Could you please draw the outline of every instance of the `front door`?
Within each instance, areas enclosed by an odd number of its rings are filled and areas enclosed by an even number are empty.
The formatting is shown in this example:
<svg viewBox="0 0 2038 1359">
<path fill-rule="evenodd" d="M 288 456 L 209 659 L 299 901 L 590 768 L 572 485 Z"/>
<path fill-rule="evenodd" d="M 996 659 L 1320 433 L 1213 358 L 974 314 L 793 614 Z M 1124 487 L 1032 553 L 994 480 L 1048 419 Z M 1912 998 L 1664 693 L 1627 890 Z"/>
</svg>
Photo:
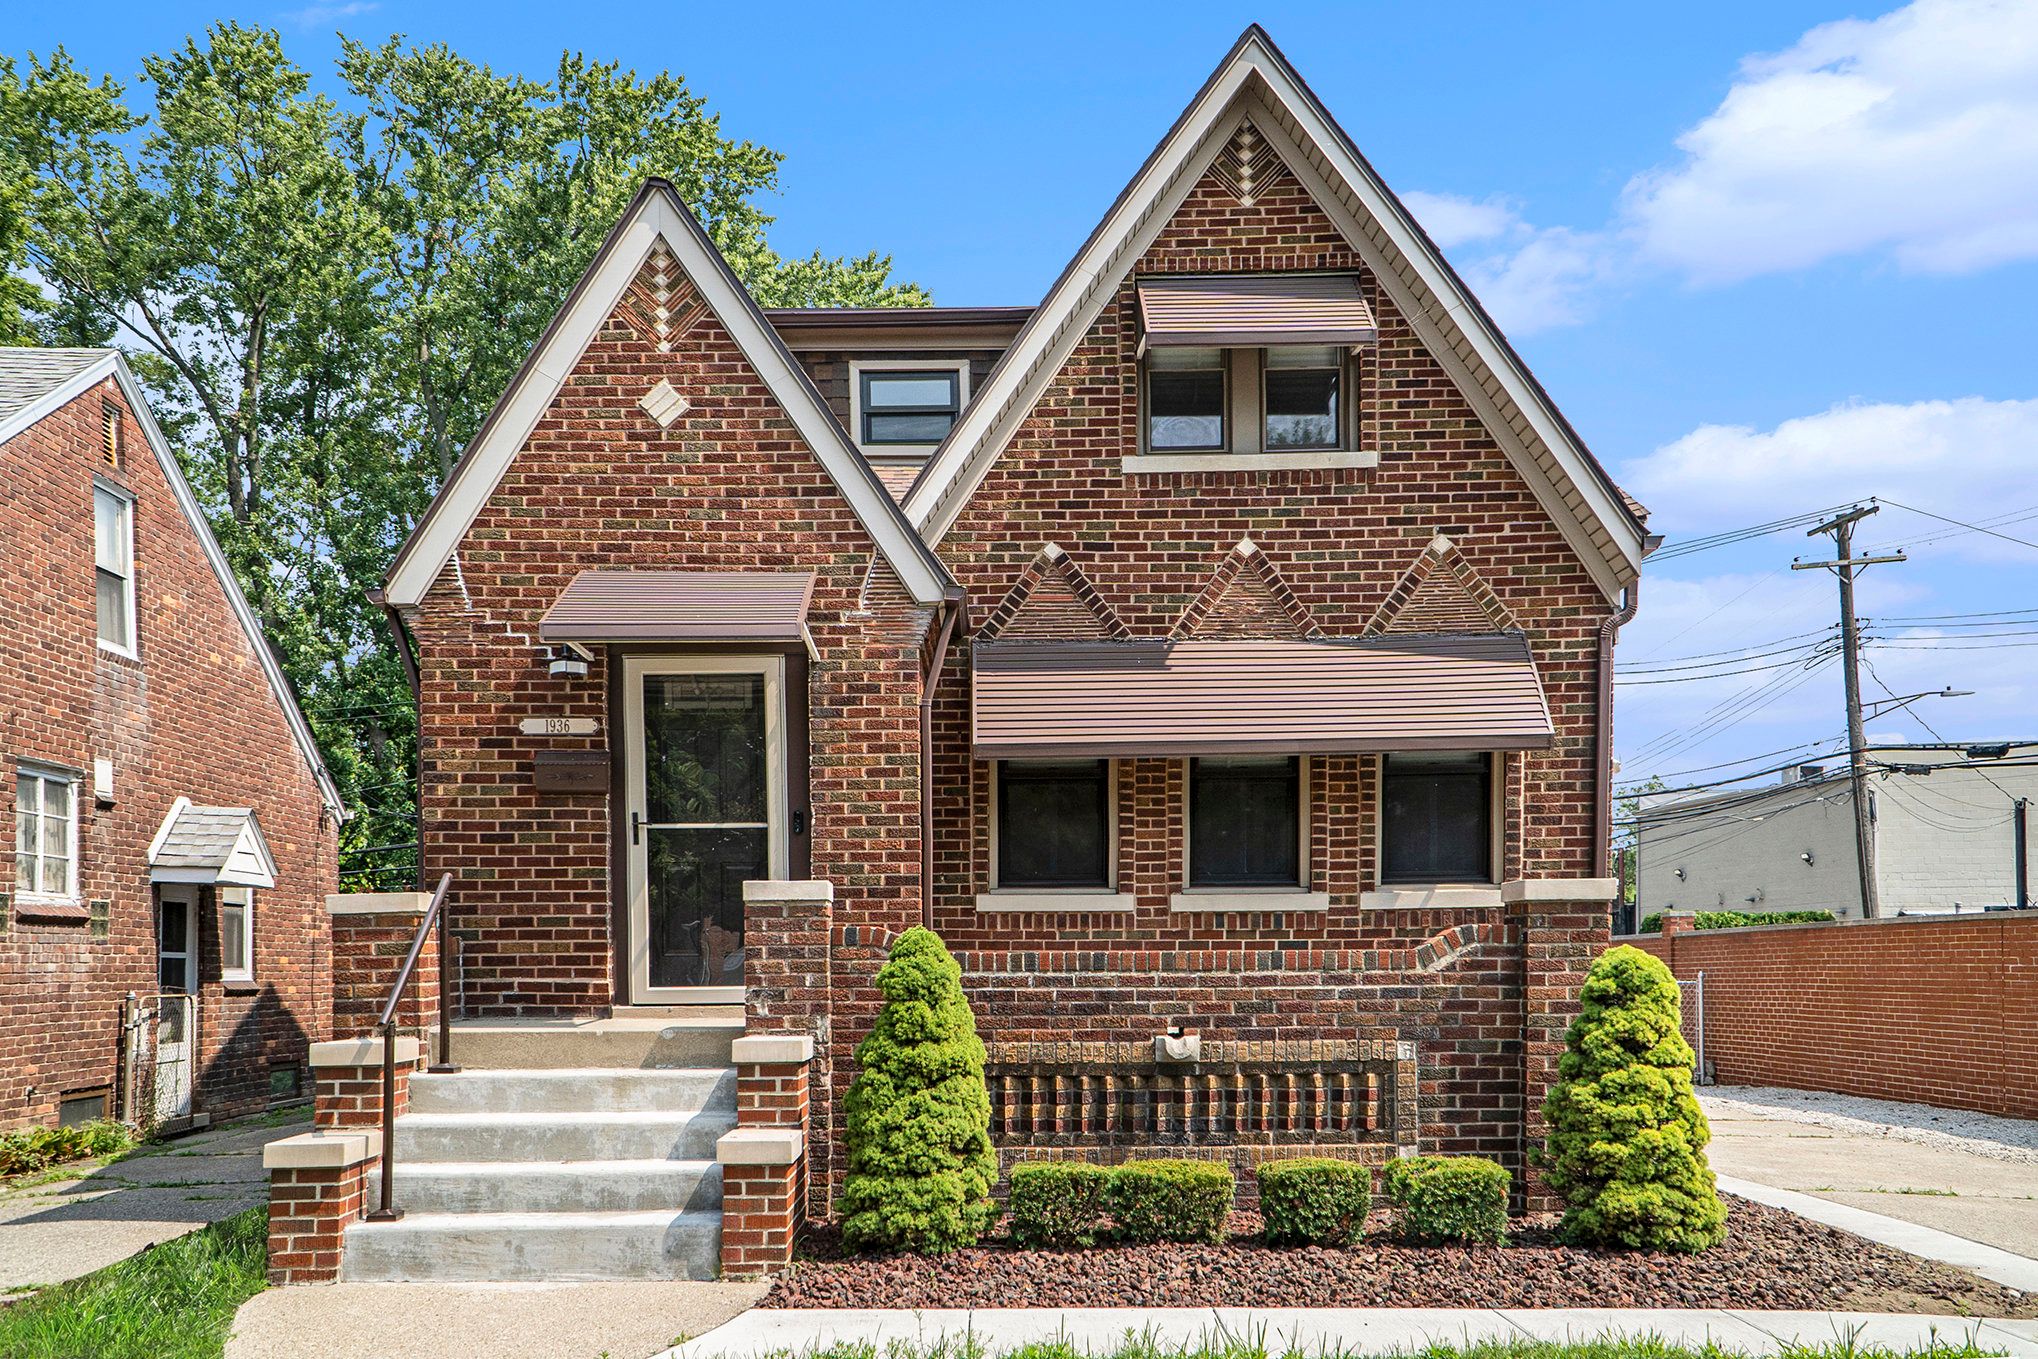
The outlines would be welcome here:
<svg viewBox="0 0 2038 1359">
<path fill-rule="evenodd" d="M 777 656 L 633 658 L 625 661 L 627 778 L 624 834 L 628 858 L 627 961 L 630 1000 L 636 1003 L 721 1002 L 743 1000 L 743 882 L 784 876 L 786 857 L 784 813 L 783 660 Z"/>
<path fill-rule="evenodd" d="M 156 1120 L 163 1122 L 188 1117 L 192 1111 L 193 1063 L 196 1016 L 198 921 L 198 888 L 166 886 L 159 889 L 158 938 L 158 994 L 155 1007 L 155 1056 L 154 1087 Z"/>
</svg>

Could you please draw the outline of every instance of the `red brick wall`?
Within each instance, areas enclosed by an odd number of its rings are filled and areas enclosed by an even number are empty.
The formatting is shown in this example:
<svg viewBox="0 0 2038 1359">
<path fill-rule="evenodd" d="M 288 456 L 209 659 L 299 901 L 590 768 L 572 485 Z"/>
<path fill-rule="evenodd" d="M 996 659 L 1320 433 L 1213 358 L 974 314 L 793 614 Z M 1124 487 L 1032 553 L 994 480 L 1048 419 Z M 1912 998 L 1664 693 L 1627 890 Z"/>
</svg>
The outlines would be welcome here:
<svg viewBox="0 0 2038 1359">
<path fill-rule="evenodd" d="M 278 864 L 278 885 L 256 893 L 255 986 L 230 992 L 221 984 L 216 909 L 208 896 L 200 911 L 200 1063 L 196 1108 L 219 1118 L 266 1105 L 271 1062 L 303 1067 L 308 1042 L 325 1038 L 330 1009 L 330 958 L 323 898 L 335 883 L 334 829 L 323 817 L 315 786 L 256 658 L 116 383 L 109 380 L 0 447 L 0 779 L 0 849 L 11 861 L 0 883 L 0 1047 L 0 1126 L 53 1121 L 63 1093 L 117 1084 L 120 1005 L 126 992 L 153 992 L 156 972 L 154 907 L 146 862 L 147 846 L 178 795 L 206 805 L 253 805 Z M 14 769 L 24 760 L 80 771 L 80 900 L 104 904 L 105 927 L 22 918 L 13 899 Z M 100 473 L 134 493 L 138 660 L 100 652 L 95 641 L 93 477 Z M 99 461 L 104 401 L 121 407 L 123 460 L 117 471 Z M 93 805 L 91 779 L 94 758 L 113 759 L 116 799 L 109 808 Z"/>
<path fill-rule="evenodd" d="M 337 915 L 332 920 L 334 988 L 332 1035 L 336 1038 L 373 1037 L 391 988 L 414 941 L 423 917 L 421 911 L 395 911 L 386 913 Z M 439 933 L 436 928 L 427 935 L 396 1015 L 400 1030 L 434 1043 L 439 1007 Z"/>
<path fill-rule="evenodd" d="M 1685 933 L 1668 939 L 1640 936 L 1621 939 L 1665 959 L 1682 980 L 1705 972 L 1705 1051 L 1721 1083 L 1773 1085 L 1931 1104 L 2021 1118 L 2038 1117 L 2038 917 L 1993 914 L 1967 917 L 1908 917 L 1878 921 Z"/>
</svg>

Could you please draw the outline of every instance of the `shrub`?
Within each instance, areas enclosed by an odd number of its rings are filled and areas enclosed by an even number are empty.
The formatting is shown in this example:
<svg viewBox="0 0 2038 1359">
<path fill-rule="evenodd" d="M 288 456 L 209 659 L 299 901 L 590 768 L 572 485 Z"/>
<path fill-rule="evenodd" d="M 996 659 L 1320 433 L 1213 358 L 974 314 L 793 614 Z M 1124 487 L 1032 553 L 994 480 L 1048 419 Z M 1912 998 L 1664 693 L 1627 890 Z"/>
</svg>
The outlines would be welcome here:
<svg viewBox="0 0 2038 1359">
<path fill-rule="evenodd" d="M 1216 1162 L 1175 1159 L 1125 1161 L 1110 1171 L 1106 1191 L 1106 1204 L 1123 1239 L 1140 1244 L 1159 1242 L 1222 1242 L 1234 1195 L 1234 1178 L 1229 1168 Z"/>
<path fill-rule="evenodd" d="M 1425 1242 L 1481 1242 L 1499 1244 L 1505 1240 L 1512 1177 L 1505 1167 L 1484 1157 L 1406 1157 L 1389 1162 L 1382 1173 L 1382 1193 L 1398 1208 L 1398 1233 L 1411 1240 Z"/>
<path fill-rule="evenodd" d="M 1102 1232 L 1108 1172 L 1103 1167 L 1081 1162 L 1039 1161 L 1014 1166 L 1010 1174 L 1009 1208 L 1012 1219 L 1011 1235 L 1017 1244 L 1027 1247 L 1089 1247 Z"/>
<path fill-rule="evenodd" d="M 974 1243 L 997 1214 L 990 1195 L 999 1169 L 989 1138 L 989 1102 L 984 1079 L 985 1053 L 961 988 L 959 967 L 935 932 L 917 926 L 900 935 L 875 980 L 884 1000 L 873 1031 L 854 1052 L 859 1070 L 844 1101 L 848 1162 L 842 1202 L 844 1243 L 853 1249 L 892 1249 L 934 1254 Z"/>
<path fill-rule="evenodd" d="M 1567 1201 L 1561 1235 L 1575 1243 L 1686 1251 L 1704 1250 L 1723 1240 L 1725 1212 L 1704 1154 L 1710 1131 L 1693 1093 L 1692 1051 L 1680 1033 L 1680 999 L 1675 979 L 1663 962 L 1632 946 L 1619 946 L 1595 961 L 1581 990 L 1581 1012 L 1569 1027 L 1557 1082 L 1544 1102 L 1549 1131 L 1542 1159 L 1549 1186 Z"/>
<path fill-rule="evenodd" d="M 1702 930 L 1833 922 L 1837 917 L 1831 910 L 1798 910 L 1773 912 L 1701 911 L 1694 913 L 1694 928 Z M 1661 933 L 1663 913 L 1657 912 L 1645 917 L 1636 928 L 1641 933 Z"/>
<path fill-rule="evenodd" d="M 1361 1164 L 1325 1158 L 1301 1158 L 1263 1162 L 1256 1168 L 1265 1238 L 1270 1244 L 1349 1245 L 1360 1241 L 1371 1204 L 1370 1171 Z"/>
<path fill-rule="evenodd" d="M 58 1163 L 79 1158 L 107 1156 L 129 1149 L 136 1141 L 133 1130 L 114 1120 L 98 1119 L 83 1124 L 57 1127 L 40 1126 L 0 1135 L 0 1176 L 39 1170 Z"/>
</svg>

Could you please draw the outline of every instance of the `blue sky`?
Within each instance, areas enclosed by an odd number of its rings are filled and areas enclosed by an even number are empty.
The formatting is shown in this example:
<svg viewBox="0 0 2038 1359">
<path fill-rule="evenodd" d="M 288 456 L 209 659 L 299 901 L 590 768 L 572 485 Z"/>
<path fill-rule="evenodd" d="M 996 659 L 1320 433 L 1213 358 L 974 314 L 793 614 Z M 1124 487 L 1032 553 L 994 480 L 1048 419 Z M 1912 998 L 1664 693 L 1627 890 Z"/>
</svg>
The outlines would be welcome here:
<svg viewBox="0 0 2038 1359">
<path fill-rule="evenodd" d="M 308 7 L 104 1 L 84 25 L 58 6 L 12 14 L 4 42 L 13 53 L 65 43 L 86 67 L 130 76 L 143 56 L 227 15 L 280 27 L 300 62 L 329 73 L 335 32 L 443 41 L 496 67 L 544 75 L 563 47 L 683 74 L 736 134 L 786 153 L 774 243 L 783 253 L 887 251 L 943 304 L 1034 302 L 1245 23 L 1260 21 L 1487 300 L 1574 423 L 1674 542 L 1877 494 L 2038 541 L 2038 0 L 1920 0 L 1911 6 L 1815 4 L 1325 5 L 719 6 L 354 3 Z M 1919 709 L 1947 737 L 2038 737 L 2038 624 L 1937 627 L 1926 616 L 2038 609 L 2038 549 L 1968 532 L 1934 539 L 1947 525 L 1890 507 L 1862 531 L 1865 545 L 1914 543 L 1913 560 L 1863 577 L 1876 672 L 1898 694 L 1949 684 L 1978 692 Z M 1653 566 L 1620 652 L 1632 682 L 1694 673 L 1646 670 L 1728 650 L 1807 646 L 1835 614 L 1831 578 L 1786 567 L 1821 547 L 1794 530 Z M 1624 775 L 1669 774 L 1828 737 L 1842 727 L 1836 665 L 1784 693 L 1794 669 L 1623 687 L 1617 721 Z M 1872 734 L 1932 739 L 1902 715 L 1871 724 Z"/>
</svg>

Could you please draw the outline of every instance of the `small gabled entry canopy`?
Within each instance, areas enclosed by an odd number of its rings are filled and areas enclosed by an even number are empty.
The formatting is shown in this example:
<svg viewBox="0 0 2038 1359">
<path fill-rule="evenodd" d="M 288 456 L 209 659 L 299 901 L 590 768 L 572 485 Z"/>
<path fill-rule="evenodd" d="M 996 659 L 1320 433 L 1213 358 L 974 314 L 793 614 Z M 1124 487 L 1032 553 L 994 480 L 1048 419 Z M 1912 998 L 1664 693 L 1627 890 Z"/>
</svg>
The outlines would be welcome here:
<svg viewBox="0 0 2038 1359">
<path fill-rule="evenodd" d="M 1136 287 L 1143 332 L 1142 343 L 1149 347 L 1222 347 L 1362 345 L 1378 341 L 1376 321 L 1352 274 L 1277 275 L 1234 274 L 1217 276 L 1170 276 L 1141 278 Z"/>
<path fill-rule="evenodd" d="M 588 570 L 577 574 L 539 622 L 539 640 L 549 643 L 592 644 L 633 641 L 806 643 L 806 616 L 814 584 L 811 572 L 723 572 Z"/>
<path fill-rule="evenodd" d="M 1526 641 L 1515 634 L 1468 634 L 1351 641 L 1170 641 L 980 644 L 973 651 L 973 743 L 978 759 L 1543 749 L 1554 743 L 1553 723 Z"/>
<path fill-rule="evenodd" d="M 180 796 L 173 805 L 149 848 L 150 882 L 212 884 L 270 888 L 276 884 L 276 865 L 252 808 L 199 806 Z"/>
</svg>

